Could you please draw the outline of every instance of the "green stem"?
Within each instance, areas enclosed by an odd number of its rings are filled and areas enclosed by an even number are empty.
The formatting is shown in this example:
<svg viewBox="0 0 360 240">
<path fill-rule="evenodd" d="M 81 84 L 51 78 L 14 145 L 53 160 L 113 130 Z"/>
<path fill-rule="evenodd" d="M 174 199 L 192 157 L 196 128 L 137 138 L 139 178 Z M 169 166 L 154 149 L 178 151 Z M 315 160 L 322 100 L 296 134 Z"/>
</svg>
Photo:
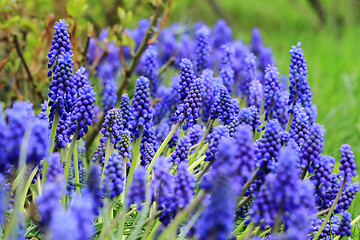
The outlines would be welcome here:
<svg viewBox="0 0 360 240">
<path fill-rule="evenodd" d="M 158 239 L 161 240 L 172 239 L 175 234 L 176 234 L 178 226 L 179 225 L 181 221 L 183 221 L 188 214 L 189 214 L 202 202 L 206 195 L 204 192 L 202 192 L 197 195 L 197 196 L 187 207 L 178 213 L 173 221 L 162 233 L 159 237 Z"/>
<path fill-rule="evenodd" d="M 21 169 L 14 181 L 13 180 L 12 187 L 14 191 L 18 185 L 18 184 L 20 180 L 24 175 L 27 169 L 27 167 L 25 164 Z"/>
<path fill-rule="evenodd" d="M 264 236 L 271 231 L 271 228 L 268 229 L 260 234 L 259 236 L 262 237 Z"/>
<path fill-rule="evenodd" d="M 240 201 L 237 207 L 238 208 L 240 208 L 244 205 L 249 201 L 251 200 L 252 196 L 253 195 L 250 195 L 245 198 L 246 199 L 241 200 L 241 203 Z"/>
<path fill-rule="evenodd" d="M 130 240 L 134 240 L 139 236 L 137 236 L 139 232 L 141 229 L 146 217 L 150 207 L 151 201 L 151 186 L 149 183 L 146 188 L 146 203 L 142 211 L 141 212 L 140 218 L 138 222 L 136 224 L 135 229 L 134 229 L 129 237 Z"/>
<path fill-rule="evenodd" d="M 252 176 L 246 183 L 243 188 L 239 199 L 242 199 L 248 189 L 255 180 L 256 179 L 257 171 L 255 171 Z"/>
<path fill-rule="evenodd" d="M 345 186 L 346 180 L 347 175 L 345 174 L 341 187 L 335 199 L 333 204 L 332 205 L 324 221 L 317 233 L 314 237 L 313 240 L 317 240 L 318 239 L 320 235 L 327 223 L 335 208 L 335 207 L 339 200 L 342 192 L 343 192 Z"/>
<path fill-rule="evenodd" d="M 203 207 L 199 209 L 191 218 L 188 222 L 182 229 L 178 238 L 181 239 L 185 239 L 185 238 L 187 234 L 190 230 L 193 225 L 194 225 L 201 215 L 204 209 Z"/>
<path fill-rule="evenodd" d="M 246 219 L 242 221 L 232 233 L 232 235 L 237 235 L 238 231 L 239 233 L 240 231 L 245 225 L 245 222 L 249 219 Z"/>
<path fill-rule="evenodd" d="M 123 174 L 124 178 L 123 185 L 123 189 L 127 188 L 126 187 L 126 179 L 128 179 L 124 176 L 126 176 L 127 166 L 126 168 L 127 160 L 129 158 L 125 157 L 123 163 Z M 125 194 L 123 191 L 120 196 L 120 200 L 124 205 L 125 199 Z"/>
<path fill-rule="evenodd" d="M 158 228 L 161 224 L 161 222 L 157 222 L 155 225 L 147 238 L 147 240 L 155 239 L 154 236 Z"/>
<path fill-rule="evenodd" d="M 290 132 L 289 131 L 293 118 L 294 114 L 295 113 L 291 112 L 289 117 L 286 129 L 286 132 Z"/>
<path fill-rule="evenodd" d="M 251 233 L 253 229 L 253 223 L 250 223 L 242 234 L 237 237 L 237 240 L 240 240 L 245 238 L 249 236 Z"/>
<path fill-rule="evenodd" d="M 74 163 L 75 175 L 75 179 L 78 184 L 80 182 L 79 177 L 79 170 L 78 155 L 77 146 L 75 146 L 74 149 Z M 80 188 L 78 187 L 76 187 L 77 192 L 80 194 Z M 76 140 L 75 142 L 77 142 Z"/>
<path fill-rule="evenodd" d="M 38 173 L 37 176 L 37 189 L 38 187 L 37 191 L 38 189 L 38 194 L 39 196 L 43 194 L 42 193 L 41 180 L 40 173 Z"/>
<path fill-rule="evenodd" d="M 273 227 L 273 229 L 272 233 L 276 233 L 275 234 L 279 232 L 280 230 L 281 222 L 282 208 L 280 208 L 277 213 Z"/>
<path fill-rule="evenodd" d="M 55 141 L 56 131 L 58 126 L 59 120 L 59 115 L 58 111 L 56 111 L 54 119 L 52 125 L 50 139 L 50 146 L 49 150 L 51 154 L 53 151 Z"/>
<path fill-rule="evenodd" d="M 156 215 L 157 209 L 156 199 L 153 203 L 152 208 L 150 212 L 150 217 L 147 222 L 146 221 L 144 228 L 145 226 L 145 231 L 141 239 L 142 240 L 146 240 L 148 236 L 148 235 L 150 232 L 151 226 L 153 225 L 154 221 L 154 219 L 158 216 Z"/>
<path fill-rule="evenodd" d="M 70 150 L 69 148 L 68 153 L 66 157 L 66 160 L 64 172 L 65 181 L 67 181 L 69 174 L 70 167 L 74 148 L 80 129 L 78 126 L 77 128 L 73 136 L 73 137 L 72 141 L 70 145 Z"/>
<path fill-rule="evenodd" d="M 202 138 L 198 147 L 197 147 L 195 152 L 192 158 L 189 162 L 189 164 L 192 164 L 196 158 L 197 155 L 204 142 L 206 137 L 209 133 L 214 123 L 215 119 L 211 119 L 206 131 Z"/>
<path fill-rule="evenodd" d="M 122 208 L 120 221 L 119 224 L 120 228 L 118 234 L 119 232 L 117 239 L 122 239 L 123 237 L 125 219 L 125 215 L 127 210 L 127 195 L 129 191 L 131 184 L 132 184 L 134 172 L 139 160 L 140 160 L 140 145 L 143 132 L 142 128 L 139 129 L 140 134 L 139 138 L 136 139 L 133 154 L 133 159 L 132 159 L 130 168 L 126 184 L 126 186 L 124 194 L 124 203 Z"/>
<path fill-rule="evenodd" d="M 360 215 L 356 217 L 351 223 L 352 226 L 354 226 L 359 220 L 360 222 Z"/>
<path fill-rule="evenodd" d="M 212 165 L 213 161 L 209 162 L 204 164 L 207 164 L 204 169 L 200 172 L 199 171 L 196 175 L 195 173 L 195 178 L 198 179 L 199 179 L 209 170 Z"/>
<path fill-rule="evenodd" d="M 36 166 L 33 170 L 26 183 L 23 191 L 22 194 L 20 201 L 19 210 L 21 213 L 24 209 L 25 202 L 27 194 L 27 193 L 32 181 L 36 174 L 38 170 L 38 166 Z"/>
<path fill-rule="evenodd" d="M 197 166 L 203 162 L 206 156 L 203 156 L 197 160 L 189 166 L 187 170 L 190 171 L 192 170 Z"/>
<path fill-rule="evenodd" d="M 178 122 L 173 128 L 165 139 L 162 143 L 161 145 L 155 154 L 149 165 L 147 171 L 149 175 L 152 171 L 153 165 L 157 157 L 159 157 L 162 152 L 177 130 L 181 125 L 182 122 Z"/>
<path fill-rule="evenodd" d="M 105 175 L 104 174 L 106 166 L 107 166 L 110 155 L 111 147 L 112 144 L 110 142 L 110 138 L 107 138 L 105 149 L 105 160 L 103 168 L 102 167 L 101 181 L 101 183 Z"/>
<path fill-rule="evenodd" d="M 316 216 L 320 216 L 329 212 L 330 208 L 329 208 L 327 209 L 326 209 L 316 213 Z"/>
</svg>

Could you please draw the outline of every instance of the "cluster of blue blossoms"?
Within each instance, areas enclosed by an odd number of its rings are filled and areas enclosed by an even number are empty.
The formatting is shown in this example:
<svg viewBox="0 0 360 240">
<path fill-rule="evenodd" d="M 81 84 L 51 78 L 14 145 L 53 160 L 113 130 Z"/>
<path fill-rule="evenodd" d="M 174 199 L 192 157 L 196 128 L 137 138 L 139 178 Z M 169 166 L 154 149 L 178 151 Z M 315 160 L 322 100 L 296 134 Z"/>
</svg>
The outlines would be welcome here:
<svg viewBox="0 0 360 240">
<path fill-rule="evenodd" d="M 335 170 L 336 160 L 333 156 L 323 154 L 325 129 L 317 121 L 317 110 L 313 102 L 308 76 L 308 66 L 300 43 L 290 49 L 289 89 L 283 84 L 270 48 L 264 46 L 259 29 L 253 29 L 250 45 L 233 39 L 231 28 L 221 19 L 212 29 L 201 22 L 191 26 L 174 24 L 159 30 L 156 41 L 149 41 L 143 52 L 134 70 L 139 76 L 128 86 L 129 92 L 123 94 L 121 70 L 129 74 L 126 64 L 133 61 L 133 51 L 142 47 L 143 38 L 152 28 L 148 20 L 140 20 L 137 28 L 124 30 L 133 41 L 135 49 L 110 42 L 110 31 L 104 29 L 97 38 L 90 38 L 85 67 L 74 64 L 68 25 L 63 19 L 55 24 L 51 48 L 48 54 L 49 100 L 43 103 L 37 118 L 31 102 L 15 102 L 7 110 L 0 109 L 0 222 L 6 239 L 65 239 L 124 239 L 155 239 L 189 238 L 194 239 L 282 239 L 286 240 L 335 239 L 352 236 L 352 227 L 360 218 L 351 215 L 349 208 L 360 187 L 353 179 L 358 176 L 355 157 L 350 145 L 345 144 L 340 147 L 339 171 Z M 96 101 L 96 96 L 102 96 L 102 101 Z"/>
</svg>

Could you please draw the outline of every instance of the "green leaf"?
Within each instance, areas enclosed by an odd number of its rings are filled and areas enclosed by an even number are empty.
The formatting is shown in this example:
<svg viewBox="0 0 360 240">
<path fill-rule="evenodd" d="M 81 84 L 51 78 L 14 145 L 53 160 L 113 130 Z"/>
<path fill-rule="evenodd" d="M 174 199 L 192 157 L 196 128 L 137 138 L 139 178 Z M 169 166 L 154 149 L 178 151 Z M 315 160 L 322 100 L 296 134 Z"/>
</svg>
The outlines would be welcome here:
<svg viewBox="0 0 360 240">
<path fill-rule="evenodd" d="M 133 13 L 131 10 L 127 12 L 126 19 L 126 25 L 125 23 L 126 26 L 130 24 L 133 18 Z"/>
<path fill-rule="evenodd" d="M 20 16 L 14 16 L 12 17 L 7 20 L 3 22 L 2 28 L 7 28 L 16 23 L 21 19 Z"/>
<path fill-rule="evenodd" d="M 88 6 L 88 5 L 86 2 L 86 0 L 70 0 L 66 5 L 67 11 L 69 15 L 75 18 L 79 17 L 80 16 L 87 10 Z"/>
<path fill-rule="evenodd" d="M 124 24 L 125 24 L 126 14 L 125 8 L 124 10 L 122 7 L 118 7 L 117 9 L 117 13 L 121 23 Z"/>
</svg>

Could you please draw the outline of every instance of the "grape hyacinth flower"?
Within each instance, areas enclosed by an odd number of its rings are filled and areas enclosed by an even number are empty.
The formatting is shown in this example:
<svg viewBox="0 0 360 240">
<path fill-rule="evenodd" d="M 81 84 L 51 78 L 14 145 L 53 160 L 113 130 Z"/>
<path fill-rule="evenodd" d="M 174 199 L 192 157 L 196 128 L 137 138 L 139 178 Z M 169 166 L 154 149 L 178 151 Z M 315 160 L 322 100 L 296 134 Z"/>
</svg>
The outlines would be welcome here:
<svg viewBox="0 0 360 240">
<path fill-rule="evenodd" d="M 340 173 L 342 176 L 346 176 L 346 180 L 349 182 L 351 182 L 351 178 L 353 177 L 357 177 L 358 175 L 357 170 L 356 172 L 357 165 L 356 167 L 355 157 L 353 151 L 349 150 L 351 149 L 351 146 L 347 144 L 343 144 L 340 149 L 341 153 L 340 168 L 339 166 Z"/>
<path fill-rule="evenodd" d="M 272 49 L 268 47 L 262 47 L 260 50 L 260 52 L 258 58 L 258 68 L 260 69 L 261 73 L 264 73 L 265 70 L 268 65 L 273 65 L 275 64 L 275 60 L 273 57 L 272 53 Z"/>
<path fill-rule="evenodd" d="M 120 113 L 121 113 L 123 129 L 129 129 L 129 124 L 131 117 L 131 105 L 129 97 L 127 93 L 126 93 L 122 95 L 120 105 Z"/>
<path fill-rule="evenodd" d="M 284 129 L 285 129 L 288 122 L 289 116 L 289 107 L 288 105 L 289 95 L 288 91 L 284 90 L 281 90 L 279 94 L 278 105 L 277 109 L 276 110 L 276 118 L 281 124 Z"/>
<path fill-rule="evenodd" d="M 51 222 L 50 223 L 49 230 L 47 234 L 47 239 L 57 240 L 70 239 L 79 239 L 80 235 L 79 231 L 81 228 L 78 223 L 77 220 L 74 215 L 69 212 L 64 210 L 61 207 L 59 208 L 54 209 L 54 215 Z"/>
<path fill-rule="evenodd" d="M 253 28 L 252 31 L 250 47 L 251 47 L 251 52 L 258 56 L 261 50 L 262 47 L 263 49 L 263 44 L 262 39 L 260 34 L 260 30 L 257 28 Z"/>
<path fill-rule="evenodd" d="M 143 57 L 144 59 L 144 76 L 148 78 L 150 81 L 150 91 L 152 96 L 155 97 L 157 96 L 157 92 L 159 85 L 159 81 L 158 70 L 159 66 L 158 59 L 158 54 L 156 49 L 153 45 L 149 45 L 151 46 L 148 46 L 144 53 Z"/>
<path fill-rule="evenodd" d="M 255 79 L 253 80 L 252 80 L 249 86 L 249 92 L 248 105 L 251 106 L 255 106 L 258 110 L 260 113 L 260 108 L 262 104 L 263 98 L 263 89 L 262 85 L 259 80 Z"/>
<path fill-rule="evenodd" d="M 191 146 L 192 146 L 200 142 L 201 139 L 204 134 L 204 132 L 203 127 L 199 124 L 194 124 L 190 129 L 188 135 L 190 139 L 190 142 Z"/>
<path fill-rule="evenodd" d="M 64 113 L 59 119 L 58 126 L 56 130 L 55 142 L 55 146 L 58 148 L 66 148 L 66 147 L 70 140 L 71 130 L 70 128 L 71 114 L 67 113 Z"/>
<path fill-rule="evenodd" d="M 229 66 L 223 66 L 220 70 L 220 72 L 219 73 L 222 80 L 229 93 L 231 94 L 232 90 L 232 86 L 234 85 L 234 73 L 233 69 Z"/>
<path fill-rule="evenodd" d="M 115 149 L 118 149 L 119 153 L 121 157 L 125 158 L 125 157 L 130 159 L 132 158 L 131 151 L 131 135 L 130 131 L 126 129 L 126 130 L 121 133 L 121 137 L 119 143 L 115 145 Z"/>
<path fill-rule="evenodd" d="M 135 172 L 134 173 L 134 177 L 129 193 L 128 197 L 129 199 L 129 205 L 132 204 L 136 204 L 139 210 L 140 209 L 141 211 L 143 201 L 145 201 L 146 193 L 146 176 L 147 174 L 145 168 L 141 167 L 136 168 Z"/>
<path fill-rule="evenodd" d="M 310 130 L 309 118 L 306 114 L 305 110 L 300 104 L 296 104 L 294 107 L 294 117 L 292 122 L 290 126 L 289 132 L 291 136 L 299 146 L 300 147 L 302 147 L 305 141 L 309 138 Z"/>
<path fill-rule="evenodd" d="M 171 167 L 169 159 L 161 156 L 155 160 L 154 166 L 155 178 L 152 179 L 152 186 L 153 196 L 156 200 L 158 204 L 158 209 L 163 211 L 159 219 L 164 225 L 169 224 L 173 216 L 172 209 L 174 203 L 172 199 L 174 188 L 174 176 L 170 174 L 170 169 Z"/>
<path fill-rule="evenodd" d="M 159 42 L 158 46 L 160 54 L 160 60 L 161 64 L 165 64 L 171 57 L 175 55 L 176 47 L 176 37 L 173 31 L 174 26 L 170 26 L 169 28 L 163 28 L 163 29 L 160 33 L 158 40 Z"/>
<path fill-rule="evenodd" d="M 297 163 L 297 156 L 295 152 L 287 146 L 281 152 L 278 160 L 279 164 L 273 173 L 268 174 L 264 183 L 261 187 L 255 199 L 253 207 L 251 211 L 252 220 L 256 223 L 258 223 L 264 228 L 273 226 L 273 230 L 276 232 L 274 228 L 283 222 L 285 225 L 284 230 L 289 226 L 294 225 L 292 215 L 304 212 L 303 216 L 308 217 L 315 213 L 315 208 L 313 196 L 314 189 L 312 185 L 307 182 L 300 180 L 298 170 L 296 167 Z"/>
<path fill-rule="evenodd" d="M 222 125 L 218 125 L 220 126 L 215 127 L 212 133 L 208 135 L 206 139 L 209 141 L 209 148 L 205 153 L 205 161 L 213 161 L 215 158 L 215 154 L 217 151 L 218 144 L 221 138 L 230 136 L 229 135 L 229 131 L 228 128 Z"/>
<path fill-rule="evenodd" d="M 290 93 L 288 105 L 292 107 L 298 102 L 305 108 L 308 115 L 310 118 L 309 110 L 311 109 L 312 101 L 312 95 L 309 83 L 307 78 L 308 74 L 307 62 L 304 57 L 304 53 L 300 47 L 301 43 L 299 42 L 296 46 L 292 46 L 289 52 L 291 55 L 291 61 L 289 73 L 289 77 L 290 85 L 289 87 Z"/>
<path fill-rule="evenodd" d="M 266 129 L 261 139 L 259 139 L 257 143 L 258 145 L 258 150 L 256 154 L 257 161 L 256 166 L 259 168 L 264 168 L 265 172 L 269 172 L 274 166 L 274 164 L 277 160 L 279 152 L 281 148 L 281 127 L 279 123 L 276 119 L 273 119 L 268 121 L 266 125 Z"/>
<path fill-rule="evenodd" d="M 150 163 L 152 159 L 152 158 L 155 154 L 155 151 L 152 156 L 152 152 L 157 150 L 158 146 L 158 142 L 156 138 L 155 132 L 152 126 L 151 128 L 147 129 L 145 128 L 143 132 L 143 134 L 140 145 L 141 163 L 142 166 L 148 166 Z M 151 147 L 152 151 L 150 149 Z"/>
<path fill-rule="evenodd" d="M 243 64 L 244 64 L 243 71 L 243 78 L 239 85 L 238 86 L 238 93 L 241 94 L 242 94 L 242 99 L 247 98 L 249 95 L 249 89 L 251 81 L 255 79 L 256 77 L 256 65 L 255 56 L 251 53 L 246 56 L 246 57 Z"/>
<path fill-rule="evenodd" d="M 100 185 L 101 175 L 101 170 L 99 166 L 98 165 L 94 165 L 90 168 L 88 176 L 86 181 L 87 187 L 86 191 L 89 193 L 92 198 L 93 203 L 93 210 L 92 210 L 95 215 L 99 215 L 99 209 L 104 206 L 103 205 L 102 194 L 102 190 Z"/>
<path fill-rule="evenodd" d="M 123 120 L 120 109 L 112 109 L 108 111 L 106 115 L 100 131 L 100 133 L 104 135 L 104 137 L 100 139 L 100 142 L 105 144 L 107 140 L 111 141 L 109 142 L 115 145 L 119 142 L 122 129 L 122 122 Z"/>
<path fill-rule="evenodd" d="M 326 224 L 324 228 L 319 237 L 319 239 L 331 239 L 331 236 L 337 234 L 339 226 L 341 221 L 339 217 L 340 216 L 335 216 L 331 218 L 330 218 Z M 311 222 L 311 231 L 313 234 L 314 235 L 317 233 L 320 228 L 320 226 L 324 223 L 325 219 L 326 218 L 321 218 L 323 219 L 316 219 Z M 310 236 L 309 239 L 313 239 L 314 236 Z"/>
<path fill-rule="evenodd" d="M 245 124 L 249 125 L 252 129 L 253 133 L 256 131 L 260 132 L 261 130 L 259 126 L 262 124 L 257 108 L 254 106 L 249 106 L 251 107 L 241 109 L 238 118 L 239 124 Z"/>
<path fill-rule="evenodd" d="M 54 72 L 52 81 L 49 86 L 49 94 L 48 92 L 49 101 L 48 106 L 50 107 L 49 120 L 49 128 L 51 128 L 56 113 L 58 113 L 61 118 L 66 112 L 71 112 L 73 106 L 74 98 L 77 92 L 75 84 L 76 84 L 73 78 L 72 67 L 74 63 L 72 59 L 72 55 L 65 53 L 57 57 L 57 61 L 54 67 Z"/>
<path fill-rule="evenodd" d="M 194 176 L 187 170 L 188 166 L 189 165 L 185 162 L 181 162 L 177 167 L 177 174 L 175 175 L 174 184 L 174 200 L 177 206 L 177 210 L 180 210 L 184 208 L 192 201 L 193 197 L 195 194 L 195 186 L 196 180 Z"/>
<path fill-rule="evenodd" d="M 80 67 L 75 73 L 73 77 L 74 78 L 74 82 L 76 89 L 79 89 L 88 84 L 90 84 L 88 80 L 88 78 L 86 74 L 86 69 L 84 67 L 80 66 Z"/>
<path fill-rule="evenodd" d="M 175 151 L 171 154 L 170 158 L 172 163 L 177 165 L 181 163 L 182 162 L 187 162 L 188 154 L 189 154 L 189 150 L 191 146 L 191 139 L 187 136 L 183 136 L 179 141 L 178 145 L 176 146 Z"/>
<path fill-rule="evenodd" d="M 178 91 L 180 96 L 180 103 L 182 103 L 185 99 L 187 95 L 190 90 L 191 85 L 195 82 L 196 77 L 193 69 L 193 65 L 190 59 L 184 58 L 186 59 L 181 59 L 180 68 L 180 78 L 179 87 Z"/>
<path fill-rule="evenodd" d="M 236 205 L 236 200 L 234 188 L 234 179 L 230 176 L 224 173 L 219 173 L 216 177 L 214 181 L 212 192 L 209 205 L 205 209 L 199 220 L 199 225 L 197 233 L 200 240 L 213 239 L 224 240 L 229 239 L 230 234 L 233 228 L 233 215 Z"/>
<path fill-rule="evenodd" d="M 196 79 L 191 85 L 188 93 L 186 97 L 182 103 L 181 102 L 179 106 L 175 113 L 175 120 L 177 117 L 177 122 L 182 122 L 186 120 L 186 121 L 183 125 L 183 129 L 185 130 L 189 128 L 191 126 L 195 124 L 200 114 L 200 110 L 202 105 L 201 81 L 200 79 Z"/>
<path fill-rule="evenodd" d="M 38 119 L 42 120 L 46 120 L 48 119 L 47 112 L 46 113 L 48 103 L 49 102 L 45 101 L 41 104 L 41 110 L 38 115 Z"/>
<path fill-rule="evenodd" d="M 113 153 L 109 158 L 108 163 L 105 167 L 104 173 L 105 177 L 104 176 L 103 183 L 104 191 L 106 196 L 112 199 L 120 195 L 123 191 L 123 184 L 124 180 L 123 171 L 123 163 L 121 158 L 119 154 L 115 153 Z"/>
<path fill-rule="evenodd" d="M 43 120 L 34 120 L 36 121 L 32 124 L 30 136 L 28 146 L 26 163 L 27 161 L 28 165 L 30 163 L 36 166 L 40 164 L 40 161 L 46 157 L 48 153 L 49 143 L 48 139 L 50 135 L 47 122 Z"/>
<path fill-rule="evenodd" d="M 214 160 L 212 163 L 212 167 L 209 173 L 204 176 L 199 186 L 206 191 L 209 192 L 212 190 L 218 175 L 225 175 L 235 179 L 237 171 L 235 166 L 236 144 L 234 139 L 227 136 L 225 136 L 218 140 Z M 240 188 L 240 186 L 236 180 L 236 184 L 233 184 L 233 188 L 236 193 Z"/>
<path fill-rule="evenodd" d="M 163 86 L 159 88 L 159 92 L 163 91 L 162 98 L 160 102 L 156 103 L 155 107 L 154 116 L 154 122 L 155 124 L 159 124 L 167 115 L 170 111 L 170 117 L 176 110 L 176 108 L 179 102 L 179 96 L 178 92 L 179 86 L 179 80 L 180 78 L 177 74 L 176 76 L 172 78 L 171 88 L 167 88 Z"/>
<path fill-rule="evenodd" d="M 115 107 L 117 100 L 117 93 L 116 95 L 117 84 L 115 80 L 111 78 L 109 79 L 108 79 L 106 83 L 105 83 L 103 95 L 103 104 L 104 114 L 106 117 L 107 112 L 111 109 Z"/>
<path fill-rule="evenodd" d="M 319 166 L 314 169 L 314 174 L 311 178 L 316 190 L 316 194 L 315 199 L 317 204 L 321 207 L 325 209 L 326 207 L 327 206 L 323 206 L 325 200 L 326 202 L 326 195 L 327 191 L 331 186 L 332 177 L 331 174 L 333 170 L 335 162 L 335 158 L 331 156 L 321 155 L 320 154 L 319 165 Z"/>
<path fill-rule="evenodd" d="M 29 111 L 29 105 L 25 102 L 15 102 L 11 108 L 5 111 L 8 122 L 7 126 L 5 120 L 2 124 L 5 128 L 2 130 L 4 145 L 3 144 L 4 155 L 3 159 L 7 162 L 2 165 L 6 165 L 8 163 L 18 167 L 18 163 L 20 155 L 20 149 L 23 139 L 25 132 L 27 128 L 35 117 L 35 115 Z"/>
<path fill-rule="evenodd" d="M 359 185 L 357 182 L 351 183 L 347 182 L 345 185 L 344 189 L 336 206 L 334 212 L 336 213 L 340 213 L 349 208 L 351 204 L 359 190 Z M 337 182 L 336 186 L 331 193 L 332 193 L 332 199 L 329 203 L 328 207 L 331 207 L 335 199 L 335 198 L 341 187 L 342 182 L 342 178 L 341 181 Z"/>
<path fill-rule="evenodd" d="M 63 167 L 61 163 L 61 157 L 59 153 L 57 152 L 55 152 L 50 155 L 47 160 L 48 160 L 49 166 L 48 168 L 46 177 L 48 182 L 54 182 L 62 180 L 64 178 L 63 175 L 64 171 Z"/>
<path fill-rule="evenodd" d="M 227 24 L 225 20 L 221 19 L 219 19 L 213 28 L 212 41 L 213 42 L 212 44 L 215 49 L 217 49 L 224 45 L 233 41 L 233 35 L 232 30 Z"/>
<path fill-rule="evenodd" d="M 142 77 L 138 78 L 136 82 L 136 87 L 133 100 L 133 104 L 131 108 L 131 119 L 129 124 L 132 128 L 132 132 L 135 133 L 136 137 L 140 136 L 139 130 L 145 128 L 150 128 L 152 124 L 153 115 L 153 111 L 151 107 L 150 95 L 149 80 L 148 78 L 142 76 Z"/>
<path fill-rule="evenodd" d="M 250 177 L 255 169 L 255 156 L 253 139 L 252 133 L 250 127 L 246 125 L 240 125 L 237 129 L 234 135 L 235 145 L 237 148 L 235 155 L 235 159 L 233 167 L 234 167 L 236 172 L 236 176 L 241 178 L 237 181 L 242 187 Z"/>
<path fill-rule="evenodd" d="M 71 129 L 73 132 L 80 131 L 76 140 L 78 140 L 84 136 L 84 134 L 86 134 L 88 130 L 88 126 L 92 125 L 92 120 L 94 116 L 94 106 L 96 93 L 94 91 L 91 85 L 86 85 L 80 89 L 76 100 L 72 116 L 71 117 Z"/>
<path fill-rule="evenodd" d="M 234 86 L 234 79 L 235 73 L 232 67 L 233 63 L 234 51 L 233 47 L 229 44 L 228 44 L 221 46 L 222 53 L 221 62 L 221 66 L 219 72 L 219 74 L 222 79 L 223 83 L 228 90 L 231 95 L 232 89 L 233 84 Z"/>
<path fill-rule="evenodd" d="M 203 109 L 202 116 L 202 120 L 203 122 L 207 122 L 210 116 L 212 103 L 213 103 L 214 99 L 213 100 L 214 94 L 214 89 L 213 91 L 214 85 L 214 75 L 213 71 L 209 69 L 206 69 L 202 71 L 201 77 L 203 89 L 202 90 L 203 105 L 202 108 Z"/>
<path fill-rule="evenodd" d="M 222 85 L 219 92 L 216 97 L 212 106 L 211 107 L 211 118 L 214 119 L 218 117 L 225 125 L 229 124 L 231 119 L 234 114 L 234 108 L 233 106 L 231 97 L 229 93 L 224 85 Z"/>
<path fill-rule="evenodd" d="M 207 26 L 203 25 L 200 29 L 197 30 L 195 34 L 196 40 L 196 65 L 197 71 L 199 74 L 203 70 L 207 68 L 208 68 L 210 59 L 210 30 Z"/>
<path fill-rule="evenodd" d="M 324 138 L 325 130 L 323 126 L 317 123 L 316 123 L 311 126 L 308 138 L 307 138 L 302 147 L 300 151 L 300 156 L 301 168 L 305 171 L 308 167 L 309 173 L 313 173 L 314 169 L 319 166 L 319 157 L 322 152 L 323 152 L 324 144 Z"/>
<path fill-rule="evenodd" d="M 264 80 L 265 78 L 264 87 L 264 102 L 265 116 L 265 120 L 271 119 L 272 118 L 276 116 L 276 112 L 278 108 L 281 108 L 279 101 L 280 95 L 280 85 L 279 78 L 280 74 L 277 69 L 275 65 L 268 65 L 265 69 Z"/>
<path fill-rule="evenodd" d="M 49 224 L 54 218 L 54 212 L 58 209 L 62 209 L 61 205 L 60 200 L 64 192 L 65 188 L 63 179 L 59 179 L 58 181 L 52 182 L 49 181 L 45 183 L 43 191 L 43 193 L 39 198 L 37 202 L 39 214 L 41 215 L 40 226 L 43 228 L 47 228 Z"/>
<path fill-rule="evenodd" d="M 352 236 L 351 223 L 352 218 L 351 217 L 351 213 L 347 211 L 345 211 L 342 215 L 342 219 L 340 224 L 338 228 L 337 235 L 344 236 L 342 237 L 346 236 L 348 237 Z"/>
<path fill-rule="evenodd" d="M 94 204 L 93 199 L 90 194 L 86 193 L 81 196 L 81 198 L 77 193 L 73 198 L 73 200 L 71 204 L 70 213 L 75 218 L 77 223 L 79 224 L 78 229 L 79 239 L 91 239 L 95 232 L 95 230 L 92 222 L 94 217 L 95 217 L 93 210 L 94 208 Z"/>
<path fill-rule="evenodd" d="M 53 38 L 51 44 L 52 44 L 48 53 L 47 56 L 49 60 L 48 63 L 48 68 L 51 68 L 57 59 L 57 57 L 61 55 L 61 54 L 65 54 L 67 53 L 71 55 L 73 54 L 70 40 L 70 36 L 67 27 L 70 25 L 66 23 L 64 19 L 60 19 L 59 21 L 55 23 L 55 25 L 53 29 L 55 30 Z M 50 70 L 49 69 L 48 76 L 49 78 L 52 74 L 52 71 Z"/>
</svg>

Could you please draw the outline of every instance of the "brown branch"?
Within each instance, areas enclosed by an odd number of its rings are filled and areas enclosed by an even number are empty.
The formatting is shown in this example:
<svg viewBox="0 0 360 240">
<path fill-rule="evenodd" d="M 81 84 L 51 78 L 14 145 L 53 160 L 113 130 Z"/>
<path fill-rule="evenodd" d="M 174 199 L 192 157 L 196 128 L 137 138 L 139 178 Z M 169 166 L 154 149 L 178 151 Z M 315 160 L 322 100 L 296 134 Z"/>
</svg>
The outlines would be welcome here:
<svg viewBox="0 0 360 240">
<path fill-rule="evenodd" d="M 28 76 L 28 80 L 30 83 L 35 94 L 36 93 L 37 95 L 40 99 L 42 102 L 44 99 L 44 98 L 41 92 L 40 92 L 36 89 L 36 85 L 34 81 L 33 77 L 31 73 L 24 57 L 21 51 L 17 37 L 17 35 L 13 35 L 13 42 L 15 46 L 17 53 L 19 56 L 23 65 Z"/>
<path fill-rule="evenodd" d="M 85 47 L 82 54 L 83 56 L 82 60 L 82 64 L 85 66 L 86 63 L 88 58 L 87 53 L 89 47 L 90 37 L 89 35 L 87 38 L 87 39 Z"/>
<path fill-rule="evenodd" d="M 165 63 L 159 68 L 158 73 L 160 75 L 164 72 L 165 72 L 168 67 L 172 66 L 176 59 L 173 55 L 172 57 L 168 59 L 166 63 Z"/>
<path fill-rule="evenodd" d="M 153 33 L 153 29 L 156 25 L 160 16 L 162 11 L 162 7 L 160 6 L 155 6 L 155 11 L 151 21 L 145 34 L 136 52 L 135 56 L 132 61 L 129 68 L 124 68 L 124 78 L 121 84 L 117 90 L 117 94 L 119 98 L 120 97 L 129 84 L 132 74 L 134 71 L 140 60 L 142 55 L 147 47 L 149 42 L 148 42 L 150 38 Z"/>
</svg>

